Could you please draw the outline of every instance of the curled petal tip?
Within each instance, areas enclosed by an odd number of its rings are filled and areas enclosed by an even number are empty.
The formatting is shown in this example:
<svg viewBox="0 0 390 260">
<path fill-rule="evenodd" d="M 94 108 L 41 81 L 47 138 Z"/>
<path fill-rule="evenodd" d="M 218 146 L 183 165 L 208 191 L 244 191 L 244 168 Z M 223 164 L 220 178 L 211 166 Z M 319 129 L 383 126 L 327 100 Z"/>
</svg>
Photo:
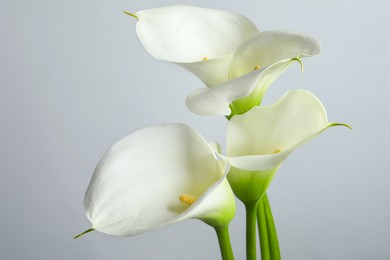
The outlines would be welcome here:
<svg viewBox="0 0 390 260">
<path fill-rule="evenodd" d="M 350 129 L 352 129 L 352 126 L 349 125 L 344 123 L 333 122 L 332 124 L 331 122 L 329 126 L 342 126 L 346 127 Z"/>
<path fill-rule="evenodd" d="M 138 16 L 132 13 L 125 11 L 122 12 L 128 15 L 137 19 L 138 20 L 139 20 Z"/>
<path fill-rule="evenodd" d="M 94 228 L 90 228 L 85 231 L 73 237 L 73 239 L 76 239 L 86 234 L 95 230 Z"/>
<path fill-rule="evenodd" d="M 291 61 L 295 61 L 294 60 L 299 62 L 301 69 L 302 74 L 304 71 L 304 67 L 302 62 L 300 58 L 298 57 L 294 57 L 296 58 L 292 58 Z"/>
</svg>

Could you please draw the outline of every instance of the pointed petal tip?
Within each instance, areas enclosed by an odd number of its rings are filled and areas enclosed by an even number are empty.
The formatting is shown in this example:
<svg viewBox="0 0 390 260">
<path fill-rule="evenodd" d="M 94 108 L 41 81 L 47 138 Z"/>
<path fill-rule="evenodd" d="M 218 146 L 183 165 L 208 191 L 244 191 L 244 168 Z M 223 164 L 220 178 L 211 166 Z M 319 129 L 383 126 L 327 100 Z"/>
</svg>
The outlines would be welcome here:
<svg viewBox="0 0 390 260">
<path fill-rule="evenodd" d="M 304 67 L 302 62 L 300 58 L 298 57 L 294 57 L 296 58 L 292 58 L 291 61 L 296 61 L 300 64 L 301 72 L 302 74 L 304 71 Z"/>
<path fill-rule="evenodd" d="M 342 126 L 346 127 L 350 129 L 352 129 L 352 126 L 348 125 L 348 124 L 336 122 L 331 122 L 333 123 L 329 123 L 328 127 L 338 126 Z"/>
<path fill-rule="evenodd" d="M 76 239 L 86 234 L 95 230 L 94 228 L 90 228 L 81 233 L 73 237 L 73 239 Z"/>
<path fill-rule="evenodd" d="M 138 20 L 139 20 L 138 16 L 134 14 L 123 10 L 122 12 L 125 14 L 135 18 Z"/>
</svg>

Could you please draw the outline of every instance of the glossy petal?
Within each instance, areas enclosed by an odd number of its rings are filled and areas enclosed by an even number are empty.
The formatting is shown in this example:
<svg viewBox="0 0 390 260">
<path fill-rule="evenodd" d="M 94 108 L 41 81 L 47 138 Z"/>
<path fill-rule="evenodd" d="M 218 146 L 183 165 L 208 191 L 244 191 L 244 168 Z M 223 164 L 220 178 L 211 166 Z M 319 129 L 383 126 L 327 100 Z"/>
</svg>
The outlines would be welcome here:
<svg viewBox="0 0 390 260">
<path fill-rule="evenodd" d="M 238 14 L 229 12 L 192 6 L 176 5 L 141 11 L 136 13 L 139 19 L 137 26 L 137 33 L 146 50 L 155 58 L 174 62 L 193 62 L 200 61 L 205 57 L 212 59 L 221 57 L 232 53 L 242 42 L 258 33 L 256 26 L 247 18 Z"/>
<path fill-rule="evenodd" d="M 205 83 L 207 87 L 212 87 L 227 81 L 229 80 L 228 75 L 229 75 L 228 70 L 229 72 L 230 61 L 232 54 L 226 55 L 219 58 L 210 59 L 203 61 L 188 63 L 176 63 L 196 75 L 200 79 Z"/>
<path fill-rule="evenodd" d="M 223 81 L 217 79 L 223 74 L 227 76 L 228 71 L 226 62 L 229 58 L 231 53 L 244 41 L 257 34 L 258 30 L 254 24 L 248 19 L 241 15 L 225 11 L 184 5 L 176 5 L 141 11 L 136 13 L 139 19 L 136 29 L 138 37 L 147 51 L 153 56 L 158 59 L 174 62 L 181 65 L 195 74 L 209 86 L 215 85 Z M 203 63 L 202 61 L 205 57 L 210 61 Z M 202 68 L 203 64 L 206 68 Z"/>
<path fill-rule="evenodd" d="M 248 169 L 257 170 L 263 170 L 273 168 L 279 164 L 296 148 L 310 140 L 327 128 L 338 124 L 328 122 L 325 109 L 321 102 L 310 92 L 303 90 L 293 90 L 287 92 L 284 96 L 273 105 L 254 108 L 246 114 L 234 117 L 230 122 L 228 130 L 227 141 L 227 155 L 230 157 L 242 157 L 247 163 L 241 164 L 238 159 L 234 161 L 233 165 Z M 262 162 L 254 164 L 247 164 L 250 160 L 258 160 Z M 244 165 L 252 165 L 247 167 Z"/>
<path fill-rule="evenodd" d="M 270 85 L 276 79 L 292 64 L 295 58 L 300 58 L 315 55 L 319 53 L 321 48 L 318 42 L 314 39 L 304 34 L 290 31 L 267 31 L 261 33 L 245 42 L 234 52 L 232 60 L 230 64 L 230 72 L 229 79 L 232 79 L 212 88 L 205 88 L 196 90 L 187 97 L 186 104 L 189 110 L 200 115 L 228 115 L 232 112 L 231 108 L 235 109 L 234 114 L 242 114 L 261 103 L 263 96 Z M 253 70 L 257 65 L 262 69 Z"/>
<path fill-rule="evenodd" d="M 230 70 L 230 79 L 235 78 L 246 74 L 252 71 L 255 66 L 259 66 L 260 68 L 269 66 L 280 61 L 287 60 L 294 58 L 300 58 L 319 54 L 321 49 L 319 42 L 313 38 L 305 34 L 291 31 L 275 30 L 273 31 L 265 31 L 260 33 L 256 36 L 242 43 L 233 55 Z"/>
<path fill-rule="evenodd" d="M 263 195 L 280 165 L 295 149 L 307 142 L 329 127 L 339 125 L 349 126 L 343 124 L 335 123 L 331 123 L 328 121 L 325 109 L 319 100 L 310 92 L 303 90 L 294 90 L 286 93 L 281 99 L 271 106 L 266 106 L 256 107 L 244 114 L 233 117 L 230 122 L 228 129 L 227 140 L 227 156 L 221 156 L 230 162 L 232 166 L 228 176 L 229 181 L 236 195 L 243 201 L 250 201 L 259 199 Z"/>
<path fill-rule="evenodd" d="M 238 78 L 227 81 L 217 86 L 210 88 L 204 88 L 198 89 L 189 94 L 186 99 L 187 108 L 194 113 L 202 115 L 228 115 L 232 112 L 229 106 L 233 102 L 241 98 L 244 98 L 251 94 L 252 99 L 248 100 L 241 106 L 236 107 L 242 111 L 259 104 L 262 96 L 272 82 L 282 73 L 286 70 L 293 61 L 291 59 L 278 62 L 262 69 L 252 71 Z"/>
<path fill-rule="evenodd" d="M 144 232 L 188 218 L 199 218 L 210 224 L 217 224 L 221 221 L 230 221 L 234 214 L 235 208 L 233 196 L 225 177 L 228 167 L 223 161 L 217 159 L 212 149 L 202 137 L 188 126 L 176 124 L 161 125 L 140 130 L 115 143 L 103 157 L 96 168 L 86 193 L 84 202 L 86 214 L 95 229 L 104 233 L 121 236 L 129 236 Z M 180 194 L 190 194 L 199 198 L 188 208 L 179 201 Z M 221 217 L 215 220 L 215 215 Z"/>
</svg>

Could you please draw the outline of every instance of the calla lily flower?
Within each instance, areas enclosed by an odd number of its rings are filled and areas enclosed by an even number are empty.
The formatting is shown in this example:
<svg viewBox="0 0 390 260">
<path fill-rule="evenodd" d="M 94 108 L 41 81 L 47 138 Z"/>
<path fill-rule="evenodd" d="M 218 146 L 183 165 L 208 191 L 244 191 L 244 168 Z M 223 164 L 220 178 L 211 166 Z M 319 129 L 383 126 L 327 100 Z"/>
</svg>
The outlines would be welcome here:
<svg viewBox="0 0 390 260">
<path fill-rule="evenodd" d="M 126 137 L 113 145 L 100 161 L 95 170 L 85 195 L 84 203 L 86 215 L 92 224 L 92 228 L 101 232 L 118 236 L 129 236 L 145 232 L 190 218 L 199 219 L 216 228 L 220 226 L 226 226 L 235 215 L 235 206 L 234 195 L 225 177 L 230 167 L 226 162 L 217 158 L 211 146 L 204 140 L 202 136 L 186 125 L 176 124 L 169 124 L 142 129 Z"/>
<path fill-rule="evenodd" d="M 341 125 L 349 127 L 348 125 L 328 121 L 325 109 L 319 100 L 310 92 L 303 90 L 293 90 L 286 93 L 281 99 L 271 106 L 262 106 L 253 108 L 245 114 L 236 116 L 231 119 L 228 127 L 227 140 L 227 156 L 222 156 L 231 163 L 231 167 L 228 177 L 231 186 L 237 197 L 245 203 L 259 200 L 265 192 L 278 168 L 287 157 L 296 149 L 309 141 L 326 129 L 333 126 Z"/>
<path fill-rule="evenodd" d="M 295 61 L 301 58 L 318 54 L 321 48 L 316 40 L 305 34 L 288 31 L 270 31 L 260 32 L 254 24 L 247 18 L 241 15 L 224 11 L 191 6 L 177 5 L 141 11 L 134 14 L 138 19 L 136 28 L 138 37 L 147 51 L 155 58 L 176 63 L 190 71 L 200 78 L 208 87 L 199 89 L 189 95 L 186 100 L 186 105 L 192 112 L 204 115 L 232 115 L 244 113 L 260 103 L 263 95 L 271 83 Z"/>
</svg>

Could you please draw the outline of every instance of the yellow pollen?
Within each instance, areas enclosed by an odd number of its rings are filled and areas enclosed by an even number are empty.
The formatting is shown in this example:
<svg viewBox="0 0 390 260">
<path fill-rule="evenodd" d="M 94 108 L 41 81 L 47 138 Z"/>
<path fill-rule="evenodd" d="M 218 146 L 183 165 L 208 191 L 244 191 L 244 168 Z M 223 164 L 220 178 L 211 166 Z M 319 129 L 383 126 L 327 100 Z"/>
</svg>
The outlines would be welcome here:
<svg viewBox="0 0 390 260">
<path fill-rule="evenodd" d="M 192 195 L 186 194 L 181 194 L 179 198 L 179 199 L 184 205 L 188 207 L 192 205 L 197 199 L 197 197 Z"/>
<path fill-rule="evenodd" d="M 261 68 L 259 65 L 256 65 L 253 70 L 257 70 Z"/>
<path fill-rule="evenodd" d="M 205 57 L 201 60 L 205 61 L 208 60 L 208 57 Z"/>
<path fill-rule="evenodd" d="M 279 149 L 277 149 L 273 151 L 273 154 L 280 153 L 282 151 Z"/>
</svg>

